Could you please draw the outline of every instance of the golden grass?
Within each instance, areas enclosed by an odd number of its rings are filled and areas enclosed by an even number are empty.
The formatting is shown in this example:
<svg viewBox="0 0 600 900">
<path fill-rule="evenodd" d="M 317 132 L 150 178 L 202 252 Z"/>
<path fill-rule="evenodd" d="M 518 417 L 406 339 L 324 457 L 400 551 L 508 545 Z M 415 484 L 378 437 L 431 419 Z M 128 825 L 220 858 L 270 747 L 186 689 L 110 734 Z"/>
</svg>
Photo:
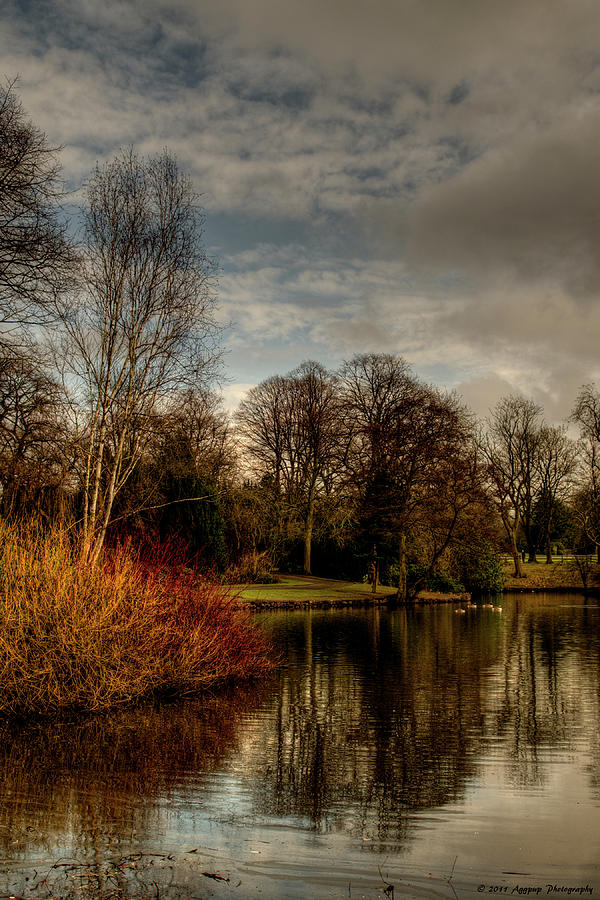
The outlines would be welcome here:
<svg viewBox="0 0 600 900">
<path fill-rule="evenodd" d="M 526 562 L 522 564 L 524 578 L 514 578 L 514 567 L 512 561 L 507 558 L 504 562 L 504 570 L 505 576 L 504 591 L 583 591 L 583 583 L 573 557 L 554 557 L 552 564 L 546 564 L 544 557 L 538 556 L 537 562 L 533 563 Z M 594 560 L 590 565 L 590 587 L 596 587 L 600 568 Z"/>
<path fill-rule="evenodd" d="M 236 599 L 228 590 L 179 567 L 164 565 L 160 560 L 144 561 L 125 547 L 107 551 L 95 566 L 86 565 L 64 531 L 45 532 L 33 526 L 19 527 L 0 522 L 0 715 L 48 715 L 60 710 L 101 710 L 155 695 L 194 693 L 216 683 L 264 674 L 270 667 L 266 638 L 237 606 Z"/>
</svg>

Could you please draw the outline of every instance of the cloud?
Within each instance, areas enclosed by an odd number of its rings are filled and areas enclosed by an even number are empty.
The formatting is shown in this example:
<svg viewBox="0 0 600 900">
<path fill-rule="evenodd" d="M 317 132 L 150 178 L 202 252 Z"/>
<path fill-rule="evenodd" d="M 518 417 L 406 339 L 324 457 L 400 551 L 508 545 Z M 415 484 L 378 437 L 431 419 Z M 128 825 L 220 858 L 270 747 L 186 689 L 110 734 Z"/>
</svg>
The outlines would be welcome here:
<svg viewBox="0 0 600 900">
<path fill-rule="evenodd" d="M 577 377 L 587 381 L 597 371 L 595 346 L 600 322 L 593 306 L 600 279 L 596 256 L 600 181 L 596 156 L 600 127 L 600 21 L 595 0 L 505 0 L 369 0 L 289 0 L 143 0 L 7 0 L 0 45 L 5 75 L 21 74 L 18 90 L 31 117 L 59 145 L 68 183 L 78 188 L 92 168 L 129 143 L 145 154 L 169 146 L 195 181 L 211 221 L 221 222 L 223 320 L 237 323 L 228 333 L 231 366 L 240 384 L 289 368 L 310 356 L 335 366 L 341 357 L 366 349 L 404 353 L 421 373 L 441 373 L 447 384 L 471 384 L 473 396 L 507 385 L 544 396 L 554 411 L 567 410 Z"/>
<path fill-rule="evenodd" d="M 571 0 L 567 14 L 562 0 L 531 0 L 525 5 L 519 0 L 506 0 L 502 4 L 469 0 L 450 3 L 446 0 L 331 0 L 325 3 L 314 0 L 282 4 L 277 0 L 224 0 L 199 6 L 190 0 L 180 0 L 174 5 L 195 21 L 245 47 L 284 47 L 308 56 L 325 68 L 353 65 L 362 72 L 384 75 L 402 70 L 429 83 L 432 77 L 452 83 L 459 81 L 464 74 L 519 63 L 532 69 L 541 66 L 548 69 L 560 62 L 567 49 L 577 45 L 580 55 L 597 51 L 600 28 L 595 0 Z"/>
<path fill-rule="evenodd" d="M 225 410 L 232 412 L 238 407 L 240 402 L 244 399 L 247 393 L 256 384 L 252 383 L 232 383 L 221 387 L 220 392 Z"/>
<path fill-rule="evenodd" d="M 518 392 L 514 382 L 495 374 L 488 374 L 458 383 L 455 388 L 462 398 L 465 404 L 481 419 L 485 418 L 493 407 L 501 398 Z"/>
<path fill-rule="evenodd" d="M 530 135 L 486 156 L 463 169 L 458 175 L 425 191 L 417 201 L 408 220 L 409 235 L 408 250 L 412 257 L 426 264 L 461 271 L 479 283 L 511 278 L 520 283 L 560 285 L 575 297 L 594 297 L 600 288 L 600 264 L 597 251 L 600 238 L 600 160 L 597 149 L 600 138 L 600 104 L 596 103 L 541 134 Z"/>
<path fill-rule="evenodd" d="M 260 245 L 229 258 L 230 268 L 222 277 L 221 296 L 223 315 L 236 323 L 228 340 L 236 379 L 251 371 L 256 382 L 275 372 L 288 371 L 304 359 L 317 357 L 334 369 L 342 359 L 363 351 L 401 353 L 425 380 L 459 389 L 479 414 L 484 415 L 501 394 L 520 392 L 542 404 L 553 422 L 568 416 L 580 384 L 600 376 L 600 365 L 597 360 L 597 336 L 600 331 L 600 307 L 580 305 L 562 291 L 536 293 L 529 288 L 490 292 L 484 296 L 452 296 L 446 291 L 417 293 L 403 262 L 329 256 L 325 251 L 309 253 L 300 245 Z"/>
<path fill-rule="evenodd" d="M 266 347 L 270 362 L 281 355 L 286 371 L 308 357 L 324 359 L 332 367 L 358 352 L 383 351 L 407 355 L 415 362 L 429 363 L 457 356 L 438 336 L 433 356 L 431 345 L 441 301 L 413 294 L 401 262 L 377 261 L 356 257 L 337 257 L 296 245 L 262 245 L 230 257 L 228 270 L 222 275 L 220 295 L 223 316 L 235 323 L 229 342 L 233 355 L 243 351 L 246 366 L 250 360 L 259 380 L 263 377 Z"/>
</svg>

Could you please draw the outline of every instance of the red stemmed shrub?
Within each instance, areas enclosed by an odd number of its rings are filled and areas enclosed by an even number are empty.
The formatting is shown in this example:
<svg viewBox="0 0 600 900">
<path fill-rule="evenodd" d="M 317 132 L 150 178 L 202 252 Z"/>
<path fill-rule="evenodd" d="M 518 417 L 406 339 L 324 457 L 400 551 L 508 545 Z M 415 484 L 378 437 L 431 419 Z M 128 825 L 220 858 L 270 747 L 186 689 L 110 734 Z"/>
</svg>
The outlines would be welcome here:
<svg viewBox="0 0 600 900">
<path fill-rule="evenodd" d="M 83 561 L 78 547 L 66 531 L 13 526 L 0 522 L 0 715 L 50 714 L 68 710 L 97 710 L 133 703 L 146 697 L 197 693 L 205 688 L 234 679 L 247 679 L 265 674 L 272 664 L 266 639 L 228 589 L 158 552 L 153 559 L 124 545 L 108 549 L 93 567 Z"/>
</svg>

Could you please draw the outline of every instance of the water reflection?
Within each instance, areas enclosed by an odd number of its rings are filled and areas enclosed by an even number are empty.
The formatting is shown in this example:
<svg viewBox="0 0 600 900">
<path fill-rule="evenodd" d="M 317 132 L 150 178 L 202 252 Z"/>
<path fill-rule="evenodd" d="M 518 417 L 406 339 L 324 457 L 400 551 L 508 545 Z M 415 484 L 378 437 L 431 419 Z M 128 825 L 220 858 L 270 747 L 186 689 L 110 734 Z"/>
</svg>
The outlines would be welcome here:
<svg viewBox="0 0 600 900">
<path fill-rule="evenodd" d="M 578 859 L 582 833 L 600 833 L 600 619 L 598 607 L 577 597 L 506 597 L 503 615 L 480 608 L 458 617 L 449 606 L 397 610 L 280 612 L 259 617 L 283 656 L 279 673 L 266 684 L 192 702 L 140 710 L 75 723 L 0 729 L 2 800 L 0 807 L 0 851 L 8 868 L 69 855 L 101 865 L 135 852 L 169 853 L 169 885 L 153 874 L 163 898 L 174 883 L 177 897 L 194 896 L 207 856 L 185 856 L 200 847 L 214 852 L 214 866 L 239 867 L 239 884 L 253 885 L 257 896 L 300 896 L 298 882 L 309 885 L 316 868 L 336 885 L 361 878 L 366 850 L 394 860 L 448 872 L 469 840 L 468 870 L 480 875 L 523 863 L 507 810 L 528 809 L 536 824 L 527 849 L 527 871 L 543 871 L 555 840 L 561 840 L 560 860 Z M 269 895 L 264 878 L 297 878 L 292 889 L 279 882 Z M 493 846 L 478 844 L 473 835 L 494 834 Z M 269 850 L 260 860 L 253 840 Z M 533 791 L 536 808 L 527 805 Z"/>
<path fill-rule="evenodd" d="M 467 779 L 474 775 L 483 715 L 482 672 L 497 660 L 502 645 L 500 629 L 491 621 L 483 628 L 472 616 L 458 627 L 449 610 L 434 616 L 431 610 L 413 609 L 387 614 L 377 612 L 346 615 L 342 631 L 336 614 L 315 612 L 271 622 L 288 659 L 273 713 L 274 733 L 265 734 L 258 755 L 269 762 L 257 787 L 257 806 L 268 815 L 305 817 L 318 831 L 342 830 L 356 837 L 402 843 L 407 834 L 412 810 L 439 806 L 462 795 Z"/>
<path fill-rule="evenodd" d="M 69 841 L 73 855 L 102 847 L 130 849 L 152 839 L 164 829 L 162 807 L 156 803 L 193 782 L 197 791 L 202 792 L 202 777 L 218 769 L 227 755 L 235 751 L 241 712 L 247 713 L 258 707 L 263 689 L 245 687 L 199 701 L 140 709 L 86 719 L 76 723 L 47 723 L 19 728 L 5 723 L 0 730 L 0 770 L 2 774 L 2 801 L 0 805 L 0 848 L 5 855 L 26 857 L 35 847 L 49 849 Z"/>
<path fill-rule="evenodd" d="M 487 697 L 486 738 L 503 738 L 503 750 L 509 761 L 509 777 L 515 786 L 530 787 L 543 785 L 547 772 L 544 761 L 550 749 L 567 751 L 582 744 L 592 752 L 596 746 L 600 717 L 598 700 L 600 685 L 600 655 L 598 608 L 576 597 L 565 596 L 562 600 L 550 597 L 524 599 L 517 595 L 507 614 L 501 665 L 491 671 L 499 677 Z"/>
</svg>

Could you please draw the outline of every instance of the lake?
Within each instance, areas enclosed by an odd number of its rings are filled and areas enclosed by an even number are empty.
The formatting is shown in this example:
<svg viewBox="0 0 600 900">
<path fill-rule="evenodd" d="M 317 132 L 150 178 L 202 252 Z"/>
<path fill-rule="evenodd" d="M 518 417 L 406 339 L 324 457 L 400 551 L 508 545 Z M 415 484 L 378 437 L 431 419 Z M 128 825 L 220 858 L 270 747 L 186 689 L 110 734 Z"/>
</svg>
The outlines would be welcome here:
<svg viewBox="0 0 600 900">
<path fill-rule="evenodd" d="M 281 898 L 351 898 L 469 898 L 483 895 L 600 896 L 600 610 L 597 600 L 574 595 L 505 595 L 500 612 L 482 607 L 457 614 L 452 604 L 401 609 L 279 611 L 258 616 L 281 655 L 281 665 L 266 683 L 192 701 L 150 707 L 67 723 L 1 727 L 0 897 Z"/>
</svg>

